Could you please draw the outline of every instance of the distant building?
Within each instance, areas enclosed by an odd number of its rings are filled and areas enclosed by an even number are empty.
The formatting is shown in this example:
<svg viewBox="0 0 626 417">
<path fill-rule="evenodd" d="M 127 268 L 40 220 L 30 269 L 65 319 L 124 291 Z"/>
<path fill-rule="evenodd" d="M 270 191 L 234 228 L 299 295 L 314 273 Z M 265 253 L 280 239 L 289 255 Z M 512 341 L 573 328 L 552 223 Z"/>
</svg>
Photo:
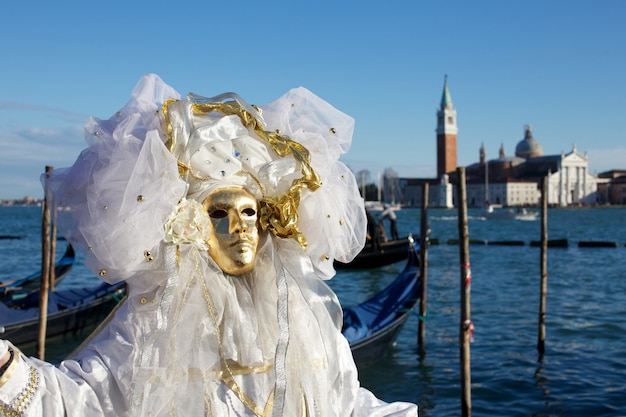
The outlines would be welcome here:
<svg viewBox="0 0 626 417">
<path fill-rule="evenodd" d="M 626 205 L 626 170 L 612 170 L 598 174 L 598 191 L 599 201 L 601 204 L 622 205 Z"/>
<path fill-rule="evenodd" d="M 0 200 L 0 206 L 41 206 L 43 200 L 28 196 L 23 197 L 25 198 L 20 199 Z"/>
<path fill-rule="evenodd" d="M 437 126 L 436 130 L 437 144 L 437 178 L 442 179 L 445 174 L 449 176 L 455 172 L 457 168 L 457 134 L 458 132 L 456 114 L 452 101 L 447 82 L 447 75 L 444 80 L 444 85 L 442 97 L 439 110 L 437 112 Z"/>
<path fill-rule="evenodd" d="M 403 205 L 421 205 L 422 195 L 422 187 L 424 183 L 429 183 L 429 206 L 454 208 L 454 199 L 453 185 L 450 181 L 450 177 L 456 175 L 457 161 L 457 132 L 458 134 L 456 111 L 453 105 L 447 82 L 447 75 L 444 79 L 444 86 L 439 108 L 436 113 L 437 121 L 436 135 L 437 141 L 437 178 L 399 178 L 399 187 L 402 191 Z"/>
<path fill-rule="evenodd" d="M 586 154 L 580 154 L 574 146 L 569 153 L 558 155 L 544 155 L 542 146 L 533 136 L 531 125 L 525 125 L 524 138 L 515 146 L 515 156 L 507 156 L 502 144 L 499 150 L 498 158 L 487 160 L 485 147 L 481 145 L 479 152 L 479 161 L 466 167 L 466 182 L 467 204 L 471 207 L 481 207 L 487 200 L 492 204 L 506 206 L 517 206 L 538 205 L 540 201 L 539 186 L 543 179 L 548 176 L 548 204 L 558 206 L 601 203 L 610 200 L 614 201 L 626 195 L 618 185 L 622 181 L 626 187 L 626 175 L 622 180 L 603 180 L 589 173 L 589 160 Z M 456 112 L 451 99 L 446 76 L 440 107 L 437 113 L 437 178 L 400 178 L 399 183 L 403 197 L 403 204 L 412 205 L 421 205 L 422 184 L 429 183 L 429 205 L 435 207 L 454 207 L 456 199 L 455 193 L 457 153 L 457 123 Z M 598 183 L 614 184 L 614 191 L 609 191 L 608 185 L 602 189 L 604 194 L 598 192 Z"/>
<path fill-rule="evenodd" d="M 539 185 L 544 177 L 548 176 L 548 205 L 567 206 L 575 204 L 590 204 L 599 202 L 597 191 L 597 178 L 589 173 L 589 161 L 587 155 L 579 154 L 575 146 L 568 154 L 552 155 L 543 155 L 542 145 L 533 137 L 531 126 L 525 126 L 524 138 L 516 145 L 515 157 L 507 157 L 502 144 L 498 159 L 486 160 L 484 145 L 480 150 L 480 161 L 466 167 L 468 206 L 480 206 L 487 200 L 491 203 L 506 206 L 536 205 L 540 203 Z"/>
</svg>

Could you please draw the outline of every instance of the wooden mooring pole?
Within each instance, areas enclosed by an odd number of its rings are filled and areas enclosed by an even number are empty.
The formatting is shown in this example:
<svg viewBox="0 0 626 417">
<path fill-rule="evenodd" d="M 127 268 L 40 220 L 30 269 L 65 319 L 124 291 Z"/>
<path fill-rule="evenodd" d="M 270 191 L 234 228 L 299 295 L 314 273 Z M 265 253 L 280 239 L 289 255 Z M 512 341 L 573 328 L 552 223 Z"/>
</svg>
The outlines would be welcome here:
<svg viewBox="0 0 626 417">
<path fill-rule="evenodd" d="M 428 208 L 429 192 L 429 183 L 424 183 L 422 187 L 422 203 L 421 212 L 420 235 L 420 253 L 421 257 L 420 268 L 420 274 L 422 282 L 420 301 L 418 327 L 418 346 L 423 347 L 425 343 L 425 339 L 427 312 L 427 273 L 428 251 L 430 231 L 429 229 L 427 212 Z"/>
<path fill-rule="evenodd" d="M 56 242 L 57 229 L 55 223 L 54 219 L 51 212 L 50 243 L 50 247 L 49 270 L 49 274 L 48 278 L 49 286 L 50 291 L 55 291 L 55 283 L 56 279 L 55 272 Z"/>
<path fill-rule="evenodd" d="M 543 358 L 545 350 L 546 326 L 545 327 L 546 307 L 547 281 L 547 258 L 548 236 L 547 223 L 548 225 L 548 177 L 544 177 L 541 187 L 541 200 L 542 204 L 541 215 L 541 229 L 540 262 L 540 298 L 538 324 L 538 340 L 537 347 L 540 359 Z"/>
<path fill-rule="evenodd" d="M 474 328 L 471 320 L 470 299 L 471 277 L 469 250 L 469 236 L 467 207 L 466 184 L 466 175 L 464 167 L 457 167 L 457 197 L 458 219 L 460 262 L 460 292 L 461 298 L 459 339 L 460 349 L 461 402 L 462 413 L 462 417 L 471 417 L 471 379 L 470 356 L 470 343 Z"/>
<path fill-rule="evenodd" d="M 51 238 L 51 218 L 47 195 L 48 193 L 47 180 L 44 184 L 44 197 L 42 217 L 42 250 L 40 291 L 39 310 L 39 329 L 37 343 L 37 357 L 43 361 L 45 358 L 45 346 L 47 327 L 48 293 L 50 286 L 50 268 L 51 250 L 50 246 Z M 54 169 L 50 166 L 46 166 L 45 170 L 47 179 L 47 173 Z"/>
</svg>

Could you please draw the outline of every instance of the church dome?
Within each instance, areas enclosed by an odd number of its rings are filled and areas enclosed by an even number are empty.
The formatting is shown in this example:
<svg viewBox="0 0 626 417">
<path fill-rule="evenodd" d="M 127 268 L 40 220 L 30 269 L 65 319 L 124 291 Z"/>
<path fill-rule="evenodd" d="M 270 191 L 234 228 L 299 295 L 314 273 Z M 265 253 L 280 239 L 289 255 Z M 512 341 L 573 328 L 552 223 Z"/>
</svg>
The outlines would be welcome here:
<svg viewBox="0 0 626 417">
<path fill-rule="evenodd" d="M 523 140 L 518 143 L 516 147 L 515 154 L 518 157 L 526 159 L 542 156 L 543 154 L 543 150 L 541 144 L 533 138 L 532 131 L 530 125 L 525 125 L 525 136 Z"/>
</svg>

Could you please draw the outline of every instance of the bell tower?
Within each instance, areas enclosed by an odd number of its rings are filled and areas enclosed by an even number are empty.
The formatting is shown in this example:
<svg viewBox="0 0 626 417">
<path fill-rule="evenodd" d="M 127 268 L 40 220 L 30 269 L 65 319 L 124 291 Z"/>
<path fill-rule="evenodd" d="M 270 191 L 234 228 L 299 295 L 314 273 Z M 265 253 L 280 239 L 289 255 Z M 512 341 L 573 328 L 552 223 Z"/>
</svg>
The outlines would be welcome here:
<svg viewBox="0 0 626 417">
<path fill-rule="evenodd" d="M 444 87 L 441 101 L 440 108 L 437 112 L 437 127 L 436 131 L 437 137 L 437 178 L 440 179 L 444 175 L 453 173 L 457 167 L 457 131 L 456 110 L 454 109 L 447 82 L 447 74 L 444 79 Z"/>
</svg>

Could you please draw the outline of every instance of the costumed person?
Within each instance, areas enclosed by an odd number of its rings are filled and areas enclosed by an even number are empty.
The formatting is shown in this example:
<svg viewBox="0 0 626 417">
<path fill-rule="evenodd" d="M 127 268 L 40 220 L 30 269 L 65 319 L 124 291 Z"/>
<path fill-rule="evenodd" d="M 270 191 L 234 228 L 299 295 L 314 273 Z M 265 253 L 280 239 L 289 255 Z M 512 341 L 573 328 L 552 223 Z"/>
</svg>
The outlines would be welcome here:
<svg viewBox="0 0 626 417">
<path fill-rule="evenodd" d="M 417 405 L 402 402 L 384 403 L 360 385 L 349 345 L 341 333 L 342 311 L 335 293 L 323 282 L 334 275 L 333 259 L 348 262 L 363 248 L 366 231 L 365 211 L 354 176 L 338 157 L 350 147 L 354 120 L 303 88 L 295 89 L 260 109 L 229 93 L 208 99 L 192 94 L 184 98 L 154 75 L 146 75 L 137 85 L 128 104 L 108 120 L 91 119 L 86 126 L 87 148 L 70 168 L 54 170 L 44 180 L 57 226 L 70 243 L 85 254 L 85 264 L 105 282 L 127 282 L 127 296 L 103 328 L 73 357 L 56 366 L 24 355 L 11 343 L 0 342 L 0 416 L 321 416 L 417 416 Z"/>
<path fill-rule="evenodd" d="M 388 218 L 390 225 L 390 229 L 392 240 L 398 240 L 399 236 L 397 228 L 397 216 L 394 209 L 388 205 L 384 205 L 383 210 L 381 214 L 381 222 Z"/>
</svg>

